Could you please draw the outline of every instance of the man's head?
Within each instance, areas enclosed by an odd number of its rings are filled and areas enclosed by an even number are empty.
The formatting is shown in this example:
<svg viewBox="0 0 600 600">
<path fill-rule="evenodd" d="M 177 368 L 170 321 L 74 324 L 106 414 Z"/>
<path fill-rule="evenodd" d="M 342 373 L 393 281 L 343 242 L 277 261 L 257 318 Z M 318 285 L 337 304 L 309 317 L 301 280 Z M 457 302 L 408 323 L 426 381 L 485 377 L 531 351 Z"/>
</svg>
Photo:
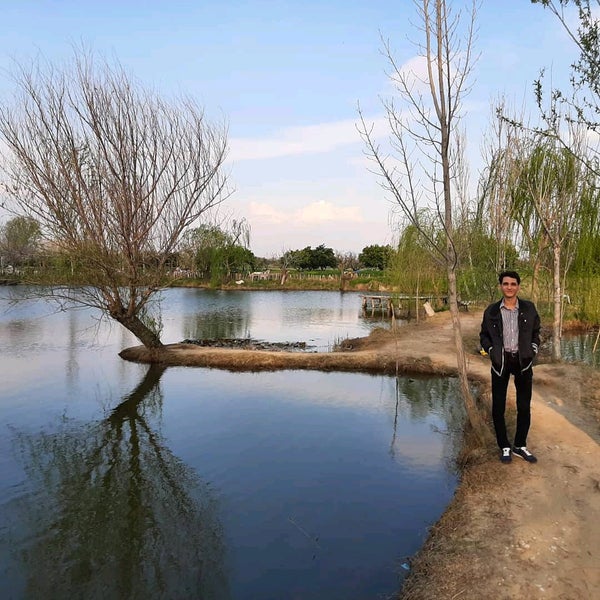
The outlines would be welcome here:
<svg viewBox="0 0 600 600">
<path fill-rule="evenodd" d="M 510 300 L 516 297 L 520 289 L 520 275 L 515 271 L 504 271 L 499 274 L 499 282 L 501 290 L 505 300 Z"/>
<path fill-rule="evenodd" d="M 509 277 L 516 280 L 518 285 L 520 285 L 520 278 L 519 274 L 515 271 L 510 271 L 506 270 L 501 272 L 498 279 L 499 283 L 502 284 L 505 277 Z"/>
</svg>

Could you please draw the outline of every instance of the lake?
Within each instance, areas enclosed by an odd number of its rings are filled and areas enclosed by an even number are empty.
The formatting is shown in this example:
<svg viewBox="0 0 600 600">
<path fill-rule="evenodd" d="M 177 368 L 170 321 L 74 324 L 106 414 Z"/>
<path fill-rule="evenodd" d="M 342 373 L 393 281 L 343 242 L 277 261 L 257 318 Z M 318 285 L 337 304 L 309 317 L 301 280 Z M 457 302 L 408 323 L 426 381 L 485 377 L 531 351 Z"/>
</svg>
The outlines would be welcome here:
<svg viewBox="0 0 600 600">
<path fill-rule="evenodd" d="M 267 373 L 233 373 L 201 368 L 152 368 L 120 360 L 118 350 L 138 343 L 122 328 L 100 320 L 91 309 L 55 312 L 52 305 L 38 299 L 13 305 L 5 298 L 0 300 L 0 598 L 88 598 L 341 599 L 381 599 L 397 591 L 414 555 L 452 497 L 458 479 L 452 466 L 464 419 L 454 379 L 397 378 L 361 374 L 290 371 Z M 365 335 L 372 327 L 386 324 L 361 319 L 359 295 L 334 292 L 221 292 L 177 288 L 166 292 L 161 306 L 165 342 L 208 337 L 247 337 L 272 341 L 306 341 L 322 352 L 340 339 Z M 22 297 L 27 289 L 13 288 L 10 292 Z"/>
</svg>

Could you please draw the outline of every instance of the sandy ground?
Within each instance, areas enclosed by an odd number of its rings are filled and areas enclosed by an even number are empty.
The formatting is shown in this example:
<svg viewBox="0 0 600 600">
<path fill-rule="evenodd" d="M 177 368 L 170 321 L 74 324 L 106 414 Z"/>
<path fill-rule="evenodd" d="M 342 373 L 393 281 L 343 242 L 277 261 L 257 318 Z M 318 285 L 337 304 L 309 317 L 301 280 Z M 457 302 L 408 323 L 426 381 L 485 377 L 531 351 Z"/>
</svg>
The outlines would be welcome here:
<svg viewBox="0 0 600 600">
<path fill-rule="evenodd" d="M 465 452 L 462 479 L 454 499 L 438 523 L 432 528 L 426 544 L 412 562 L 410 574 L 400 595 L 402 599 L 443 600 L 507 600 L 520 599 L 600 600 L 600 374 L 592 369 L 572 365 L 541 364 L 535 367 L 531 428 L 527 446 L 538 456 L 539 462 L 533 466 L 516 457 L 510 465 L 500 464 L 491 431 L 489 448 Z M 442 313 L 420 323 L 399 328 L 395 333 L 376 332 L 367 338 L 346 341 L 346 351 L 322 354 L 214 349 L 181 344 L 170 345 L 160 356 L 160 363 L 203 366 L 237 370 L 311 369 L 381 372 L 455 374 L 455 360 L 449 314 Z M 489 361 L 475 353 L 481 312 L 469 312 L 460 317 L 467 350 L 470 377 L 482 384 L 482 398 L 488 398 Z M 123 358 L 145 362 L 157 360 L 140 346 L 122 351 Z M 507 422 L 510 426 L 514 410 L 514 394 L 509 399 Z M 489 414 L 488 405 L 481 407 Z"/>
</svg>

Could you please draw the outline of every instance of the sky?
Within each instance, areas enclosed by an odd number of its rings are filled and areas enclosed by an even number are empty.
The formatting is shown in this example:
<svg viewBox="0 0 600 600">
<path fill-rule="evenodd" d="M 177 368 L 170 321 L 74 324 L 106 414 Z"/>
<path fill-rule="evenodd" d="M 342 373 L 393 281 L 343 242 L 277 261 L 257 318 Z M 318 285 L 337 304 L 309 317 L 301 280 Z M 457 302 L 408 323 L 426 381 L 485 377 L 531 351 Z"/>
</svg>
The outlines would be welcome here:
<svg viewBox="0 0 600 600">
<path fill-rule="evenodd" d="M 392 97 L 394 91 L 386 74 L 388 65 L 382 53 L 382 38 L 389 41 L 398 65 L 413 65 L 421 33 L 412 0 L 174 0 L 166 1 L 145 0 L 0 0 L 0 100 L 10 103 L 13 90 L 9 75 L 15 62 L 26 62 L 38 57 L 57 63 L 70 59 L 74 47 L 82 45 L 111 60 L 116 59 L 137 81 L 169 98 L 185 93 L 197 99 L 211 119 L 228 123 L 229 153 L 226 166 L 234 192 L 222 207 L 222 215 L 246 219 L 251 228 L 251 248 L 256 256 L 271 258 L 290 250 L 323 244 L 339 252 L 359 253 L 367 245 L 393 243 L 398 237 L 397 206 L 383 191 L 364 154 L 365 147 L 356 129 L 359 105 L 368 122 L 381 123 L 384 114 L 381 99 Z M 514 106 L 533 105 L 533 83 L 542 68 L 546 68 L 555 82 L 566 80 L 568 64 L 575 57 L 573 46 L 552 14 L 526 0 L 483 0 L 478 11 L 475 50 L 479 57 L 475 65 L 463 117 L 467 133 L 472 183 L 482 165 L 481 138 L 490 125 L 493 103 L 501 96 Z M 452 3 L 455 11 L 471 3 L 457 0 Z"/>
</svg>

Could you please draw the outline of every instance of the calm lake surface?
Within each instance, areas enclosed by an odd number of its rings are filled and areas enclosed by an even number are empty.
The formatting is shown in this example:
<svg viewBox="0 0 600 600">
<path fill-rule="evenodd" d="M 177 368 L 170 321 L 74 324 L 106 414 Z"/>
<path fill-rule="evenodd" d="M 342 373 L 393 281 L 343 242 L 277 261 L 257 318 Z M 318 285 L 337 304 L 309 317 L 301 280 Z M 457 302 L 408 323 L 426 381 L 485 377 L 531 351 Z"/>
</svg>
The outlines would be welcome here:
<svg viewBox="0 0 600 600">
<path fill-rule="evenodd" d="M 407 558 L 416 552 L 453 495 L 457 480 L 451 466 L 463 417 L 453 379 L 426 379 L 293 371 L 252 374 L 197 368 L 150 368 L 120 360 L 118 350 L 138 343 L 122 328 L 102 322 L 89 310 L 52 311 L 54 306 L 38 299 L 13 305 L 0 299 L 0 598 L 134 598 L 358 600 L 385 598 L 396 592 L 406 572 Z M 338 339 L 365 335 L 374 324 L 361 320 L 359 295 L 333 292 L 213 292 L 175 288 L 166 292 L 163 302 L 164 341 L 175 342 L 185 338 L 244 337 L 274 341 L 306 341 L 322 352 Z M 12 287 L 12 294 L 21 295 L 27 290 Z"/>
<path fill-rule="evenodd" d="M 598 336 L 598 332 L 587 332 L 580 334 L 563 334 L 561 341 L 561 354 L 564 360 L 574 362 L 580 362 L 595 367 L 600 367 L 600 345 L 599 343 L 594 353 L 594 348 Z"/>
<path fill-rule="evenodd" d="M 367 319 L 360 318 L 361 299 L 359 294 L 324 291 L 294 292 L 268 291 L 215 291 L 182 288 L 177 290 L 168 290 L 161 304 L 162 308 L 165 340 L 178 341 L 185 339 L 216 338 L 250 338 L 275 342 L 287 342 L 304 341 L 315 351 L 328 351 L 340 339 L 364 336 L 374 327 L 389 327 L 389 319 L 380 315 Z"/>
</svg>

